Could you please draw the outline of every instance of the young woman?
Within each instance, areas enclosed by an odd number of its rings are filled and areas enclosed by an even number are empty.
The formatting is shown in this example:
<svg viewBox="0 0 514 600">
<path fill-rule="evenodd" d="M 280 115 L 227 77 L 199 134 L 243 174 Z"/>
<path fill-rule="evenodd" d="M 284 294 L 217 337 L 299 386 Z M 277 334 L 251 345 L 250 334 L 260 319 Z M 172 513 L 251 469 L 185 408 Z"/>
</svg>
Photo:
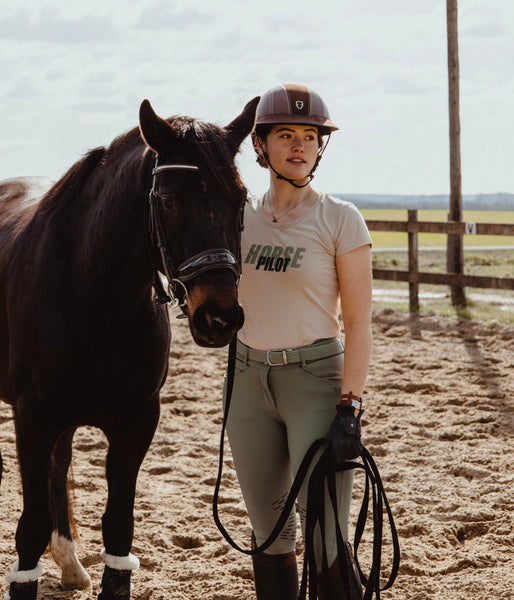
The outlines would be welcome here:
<svg viewBox="0 0 514 600">
<path fill-rule="evenodd" d="M 261 97 L 252 138 L 259 165 L 269 169 L 269 190 L 261 197 L 251 198 L 246 207 L 242 247 L 243 274 L 240 286 L 240 300 L 245 312 L 245 323 L 238 336 L 236 373 L 227 430 L 238 477 L 253 529 L 253 543 L 259 545 L 269 536 L 291 487 L 292 479 L 312 441 L 326 436 L 338 460 L 352 459 L 360 454 L 360 417 L 371 346 L 371 240 L 363 218 L 353 205 L 314 190 L 310 183 L 326 144 L 324 137 L 337 130 L 320 95 L 304 86 L 285 84 L 269 90 Z M 296 524 L 294 510 L 280 536 L 266 552 L 254 556 L 254 574 L 258 600 L 291 600 L 297 598 L 298 586 L 295 548 Z M 351 600 L 362 597 L 360 582 L 353 582 L 358 595 L 346 595 L 338 563 L 333 520 L 328 509 L 326 529 L 330 578 L 317 587 L 322 600 Z M 353 481 L 352 470 L 338 473 L 339 523 L 345 540 L 348 536 L 348 520 Z M 302 525 L 306 514 L 307 481 L 297 496 Z M 344 323 L 344 350 L 340 335 L 339 313 Z"/>
</svg>

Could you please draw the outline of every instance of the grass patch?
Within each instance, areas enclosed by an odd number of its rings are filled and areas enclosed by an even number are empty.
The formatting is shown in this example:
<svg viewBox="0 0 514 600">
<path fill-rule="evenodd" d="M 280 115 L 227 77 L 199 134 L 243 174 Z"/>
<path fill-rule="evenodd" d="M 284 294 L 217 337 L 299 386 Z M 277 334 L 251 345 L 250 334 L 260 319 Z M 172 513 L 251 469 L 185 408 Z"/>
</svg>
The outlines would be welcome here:
<svg viewBox="0 0 514 600">
<path fill-rule="evenodd" d="M 463 211 L 463 221 L 479 223 L 514 223 L 514 211 Z M 372 231 L 371 236 L 375 248 L 407 248 L 408 242 L 407 234 L 399 232 Z M 514 236 L 472 235 L 463 235 L 464 246 L 514 246 Z M 361 212 L 366 220 L 407 221 L 407 209 L 362 209 Z M 445 234 L 422 233 L 418 235 L 419 247 L 446 247 L 447 238 Z M 418 210 L 418 221 L 424 221 L 447 222 L 447 210 Z"/>
<path fill-rule="evenodd" d="M 470 275 L 514 278 L 514 249 L 488 250 L 468 250 L 464 249 L 464 273 Z M 404 251 L 379 251 L 372 254 L 373 267 L 382 268 L 391 268 L 401 270 L 408 270 L 408 253 Z M 419 271 L 442 273 L 446 272 L 446 250 L 425 250 L 418 253 Z"/>
</svg>

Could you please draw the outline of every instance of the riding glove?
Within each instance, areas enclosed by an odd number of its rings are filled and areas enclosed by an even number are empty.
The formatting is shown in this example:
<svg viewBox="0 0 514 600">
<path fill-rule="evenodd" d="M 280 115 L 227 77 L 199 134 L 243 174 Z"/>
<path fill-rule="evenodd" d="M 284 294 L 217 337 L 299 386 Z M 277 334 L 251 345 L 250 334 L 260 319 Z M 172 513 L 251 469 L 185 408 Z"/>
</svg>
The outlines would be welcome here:
<svg viewBox="0 0 514 600">
<path fill-rule="evenodd" d="M 354 413 L 356 411 L 352 405 L 339 405 L 336 407 L 337 413 L 330 427 L 325 440 L 325 447 L 332 449 L 337 464 L 347 460 L 354 459 L 361 455 L 362 450 L 361 437 L 361 425 L 360 421 L 363 410 L 361 409 L 356 417 Z"/>
</svg>

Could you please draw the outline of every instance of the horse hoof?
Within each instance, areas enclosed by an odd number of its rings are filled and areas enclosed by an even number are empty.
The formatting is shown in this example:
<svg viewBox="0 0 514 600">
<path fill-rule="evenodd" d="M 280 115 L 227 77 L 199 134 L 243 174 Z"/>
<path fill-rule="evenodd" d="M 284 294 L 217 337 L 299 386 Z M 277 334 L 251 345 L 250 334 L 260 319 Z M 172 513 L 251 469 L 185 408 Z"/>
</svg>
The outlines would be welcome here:
<svg viewBox="0 0 514 600">
<path fill-rule="evenodd" d="M 66 590 L 76 589 L 81 590 L 87 589 L 91 587 L 91 580 L 89 575 L 78 560 L 75 564 L 70 564 L 62 567 L 61 578 L 61 586 Z"/>
<path fill-rule="evenodd" d="M 64 590 L 69 590 L 75 589 L 80 590 L 90 589 L 91 585 L 91 580 L 89 575 L 79 562 L 79 568 L 77 569 L 69 567 L 62 570 L 61 584 Z"/>
<path fill-rule="evenodd" d="M 88 589 L 91 585 L 91 580 L 88 574 L 80 562 L 76 554 L 76 547 L 74 541 L 59 535 L 57 531 L 53 531 L 51 539 L 51 550 L 54 560 L 61 568 L 61 584 L 64 589 Z"/>
</svg>

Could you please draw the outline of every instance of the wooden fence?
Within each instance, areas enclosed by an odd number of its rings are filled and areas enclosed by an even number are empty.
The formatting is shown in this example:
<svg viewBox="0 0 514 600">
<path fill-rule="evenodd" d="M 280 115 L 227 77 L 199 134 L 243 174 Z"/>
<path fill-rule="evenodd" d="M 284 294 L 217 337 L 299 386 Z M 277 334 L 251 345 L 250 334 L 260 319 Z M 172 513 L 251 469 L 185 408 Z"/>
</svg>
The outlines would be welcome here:
<svg viewBox="0 0 514 600">
<path fill-rule="evenodd" d="M 408 221 L 400 221 L 366 220 L 368 227 L 371 231 L 383 231 L 404 232 L 408 234 L 408 271 L 383 268 L 373 268 L 373 278 L 379 280 L 400 281 L 409 283 L 409 298 L 410 310 L 414 312 L 419 311 L 419 283 L 480 288 L 514 290 L 514 278 L 466 275 L 458 273 L 440 273 L 420 272 L 418 266 L 418 233 L 437 233 L 463 235 L 514 235 L 514 224 L 486 223 L 471 223 L 451 221 L 444 222 L 422 221 L 417 221 L 417 210 L 408 210 Z"/>
</svg>

